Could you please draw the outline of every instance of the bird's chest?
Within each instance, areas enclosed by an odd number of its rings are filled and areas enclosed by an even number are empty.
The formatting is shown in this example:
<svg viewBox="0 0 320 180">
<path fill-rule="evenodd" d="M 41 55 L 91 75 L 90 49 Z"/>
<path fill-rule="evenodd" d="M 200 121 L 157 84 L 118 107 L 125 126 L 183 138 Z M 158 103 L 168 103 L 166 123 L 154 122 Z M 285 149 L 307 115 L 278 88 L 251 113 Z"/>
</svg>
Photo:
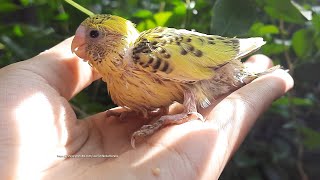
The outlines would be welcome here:
<svg viewBox="0 0 320 180">
<path fill-rule="evenodd" d="M 169 80 L 166 80 L 143 71 L 128 70 L 121 74 L 117 74 L 116 76 L 104 78 L 108 85 L 108 90 L 110 94 L 112 99 L 117 105 L 129 107 L 131 109 L 136 111 L 140 111 L 153 110 L 160 107 L 165 107 L 170 105 L 175 101 L 181 102 L 183 98 L 183 87 L 177 83 Z"/>
</svg>

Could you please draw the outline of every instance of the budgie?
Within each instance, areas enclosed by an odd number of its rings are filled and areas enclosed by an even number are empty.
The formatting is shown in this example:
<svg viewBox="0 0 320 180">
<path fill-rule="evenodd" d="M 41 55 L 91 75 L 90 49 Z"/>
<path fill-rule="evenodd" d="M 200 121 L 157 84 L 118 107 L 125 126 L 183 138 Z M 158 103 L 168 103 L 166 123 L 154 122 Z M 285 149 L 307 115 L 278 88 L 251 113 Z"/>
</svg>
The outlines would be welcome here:
<svg viewBox="0 0 320 180">
<path fill-rule="evenodd" d="M 95 15 L 85 19 L 77 29 L 71 47 L 72 51 L 79 57 L 89 62 L 92 67 L 101 74 L 102 78 L 107 84 L 108 91 L 114 103 L 124 108 L 126 113 L 132 111 L 149 118 L 154 111 L 163 112 L 150 124 L 142 126 L 140 130 L 134 132 L 131 138 L 131 144 L 134 148 L 136 138 L 150 135 L 166 125 L 183 123 L 195 118 L 204 120 L 198 109 L 207 107 L 217 98 L 222 95 L 233 91 L 256 78 L 279 67 L 260 73 L 249 72 L 239 59 L 257 50 L 266 43 L 259 37 L 243 39 L 223 37 L 216 35 L 209 35 L 187 30 L 162 27 L 153 28 L 139 33 L 132 22 L 121 17 L 106 14 L 104 15 Z M 172 115 L 166 114 L 168 108 L 173 102 L 178 102 L 184 105 L 184 112 Z M 112 115 L 119 115 L 123 113 L 123 109 L 119 111 L 110 109 Z"/>
</svg>

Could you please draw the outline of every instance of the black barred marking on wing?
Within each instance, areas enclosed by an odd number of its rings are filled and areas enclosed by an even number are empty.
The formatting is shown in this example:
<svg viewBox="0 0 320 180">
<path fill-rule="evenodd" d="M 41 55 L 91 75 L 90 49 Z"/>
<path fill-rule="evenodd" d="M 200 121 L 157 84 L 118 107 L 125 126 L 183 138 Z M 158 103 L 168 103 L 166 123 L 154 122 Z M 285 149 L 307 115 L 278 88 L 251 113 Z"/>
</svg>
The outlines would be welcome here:
<svg viewBox="0 0 320 180">
<path fill-rule="evenodd" d="M 228 45 L 228 44 L 232 44 L 234 42 L 227 40 L 223 40 L 225 41 L 221 41 L 224 43 Z"/>
<path fill-rule="evenodd" d="M 213 35 L 206 35 L 190 34 L 171 29 L 167 28 L 158 27 L 158 28 L 153 29 L 142 32 L 135 44 L 135 48 L 133 50 L 133 58 L 135 63 L 144 67 L 149 67 L 151 72 L 162 72 L 169 73 L 174 70 L 169 64 L 176 59 L 170 59 L 177 56 L 192 56 L 196 58 L 200 58 L 206 55 L 202 48 L 205 46 L 224 45 L 229 47 L 228 51 L 232 51 L 239 50 L 239 40 L 236 38 L 230 38 Z M 176 51 L 173 51 L 170 48 L 174 46 L 179 49 L 172 49 Z M 144 63 L 140 63 L 141 60 Z"/>
<path fill-rule="evenodd" d="M 196 50 L 192 53 L 197 57 L 201 57 L 203 54 L 204 53 L 200 50 Z"/>
<path fill-rule="evenodd" d="M 239 40 L 235 38 L 227 38 L 219 36 L 211 36 L 207 37 L 207 43 L 210 45 L 214 45 L 217 43 L 215 42 L 216 40 L 220 41 L 225 44 L 229 46 L 231 46 L 236 49 L 239 48 Z"/>
<path fill-rule="evenodd" d="M 159 42 L 155 41 L 151 41 L 153 42 L 150 42 L 151 46 L 153 46 L 157 44 Z"/>
<path fill-rule="evenodd" d="M 222 42 L 228 45 L 233 45 L 233 47 L 237 47 L 239 44 L 239 40 L 237 39 L 225 39 L 227 40 L 223 40 Z"/>
<path fill-rule="evenodd" d="M 188 55 L 186 54 L 190 53 L 195 56 L 198 57 L 202 57 L 203 53 L 201 50 L 197 49 L 192 45 L 191 44 L 183 43 L 185 44 L 178 46 L 181 48 L 180 53 L 182 55 Z"/>
<path fill-rule="evenodd" d="M 133 57 L 133 62 L 135 63 L 139 63 L 138 62 L 140 59 L 139 55 L 133 54 L 132 59 Z"/>
<path fill-rule="evenodd" d="M 152 67 L 153 68 L 153 72 L 157 72 L 158 70 L 164 72 L 168 74 L 168 73 L 172 72 L 172 68 L 170 66 L 169 62 L 166 61 L 159 58 L 158 57 L 155 63 Z"/>
<path fill-rule="evenodd" d="M 181 49 L 180 54 L 182 55 L 186 55 L 188 53 L 185 49 Z"/>
<path fill-rule="evenodd" d="M 227 62 L 216 66 L 212 68 L 213 70 L 217 70 L 222 67 L 229 63 L 230 62 Z"/>
<path fill-rule="evenodd" d="M 173 39 L 171 38 L 167 40 L 167 43 L 171 44 L 173 41 Z"/>
<path fill-rule="evenodd" d="M 220 40 L 224 40 L 226 39 L 222 37 L 218 37 L 216 39 Z"/>
<path fill-rule="evenodd" d="M 166 61 L 164 61 L 164 65 L 163 66 L 160 70 L 160 71 L 167 72 L 167 71 L 169 67 L 169 63 Z"/>
<path fill-rule="evenodd" d="M 239 44 L 239 39 L 232 39 L 229 41 L 231 41 L 235 44 Z"/>
<path fill-rule="evenodd" d="M 201 37 L 198 37 L 198 39 L 201 43 L 201 45 L 204 45 L 205 41 L 205 39 Z"/>
<path fill-rule="evenodd" d="M 161 64 L 162 60 L 159 58 L 157 58 L 155 64 L 152 65 L 154 66 L 152 66 L 154 70 L 158 70 Z"/>
<path fill-rule="evenodd" d="M 189 52 L 194 51 L 195 48 L 191 45 L 189 44 L 187 44 L 186 48 L 187 52 L 188 50 Z"/>
<path fill-rule="evenodd" d="M 167 59 L 171 58 L 171 55 L 169 53 L 165 53 L 163 57 Z"/>
<path fill-rule="evenodd" d="M 135 54 L 133 52 L 133 60 L 135 64 L 139 64 L 141 66 L 145 68 L 150 66 L 152 68 L 152 72 L 156 73 L 158 70 L 162 72 L 168 73 L 172 72 L 173 69 L 170 66 L 169 62 L 151 54 L 148 54 L 149 58 L 148 57 L 147 61 L 142 61 L 142 60 L 139 55 L 140 55 L 139 53 Z M 170 53 L 169 55 L 164 49 L 164 53 L 162 54 L 164 58 L 168 58 L 167 59 L 171 57 Z M 157 49 L 161 52 L 163 52 L 163 50 Z M 140 53 L 142 53 L 141 51 Z"/>
<path fill-rule="evenodd" d="M 157 47 L 157 49 L 156 50 L 161 53 L 165 53 L 167 51 L 162 47 Z"/>
<path fill-rule="evenodd" d="M 153 63 L 154 59 L 153 57 L 150 57 L 147 63 L 148 65 Z"/>
</svg>

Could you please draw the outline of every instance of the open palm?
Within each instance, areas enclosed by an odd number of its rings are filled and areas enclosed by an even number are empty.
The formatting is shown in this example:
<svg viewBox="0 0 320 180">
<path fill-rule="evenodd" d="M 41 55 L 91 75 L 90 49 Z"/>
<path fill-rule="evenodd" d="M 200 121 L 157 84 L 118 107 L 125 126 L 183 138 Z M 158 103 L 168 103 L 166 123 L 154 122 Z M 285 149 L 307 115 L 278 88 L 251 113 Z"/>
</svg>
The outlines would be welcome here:
<svg viewBox="0 0 320 180">
<path fill-rule="evenodd" d="M 66 179 L 93 178 L 128 179 L 132 178 L 147 179 L 154 177 L 165 179 L 217 179 L 230 157 L 241 143 L 255 121 L 262 112 L 277 98 L 282 95 L 293 86 L 293 80 L 285 71 L 279 70 L 258 79 L 223 98 L 201 112 L 207 120 L 204 124 L 200 121 L 192 121 L 179 125 L 164 128 L 138 145 L 137 149 L 132 149 L 130 142 L 130 135 L 146 123 L 144 119 L 137 116 L 128 116 L 126 121 L 121 121 L 115 117 L 106 118 L 104 111 L 79 121 L 76 116 L 68 101 L 79 92 L 99 77 L 89 65 L 72 54 L 70 49 L 71 37 L 58 45 L 31 59 L 4 67 L 0 71 L 0 173 L 1 179 L 15 178 L 62 178 Z M 261 72 L 272 65 L 270 60 L 262 55 L 257 55 L 250 58 L 247 62 L 248 67 Z M 104 155 L 109 157 L 88 158 L 75 156 L 67 158 L 63 155 Z M 182 110 L 179 105 L 173 105 L 170 109 L 170 113 L 176 113 Z"/>
</svg>

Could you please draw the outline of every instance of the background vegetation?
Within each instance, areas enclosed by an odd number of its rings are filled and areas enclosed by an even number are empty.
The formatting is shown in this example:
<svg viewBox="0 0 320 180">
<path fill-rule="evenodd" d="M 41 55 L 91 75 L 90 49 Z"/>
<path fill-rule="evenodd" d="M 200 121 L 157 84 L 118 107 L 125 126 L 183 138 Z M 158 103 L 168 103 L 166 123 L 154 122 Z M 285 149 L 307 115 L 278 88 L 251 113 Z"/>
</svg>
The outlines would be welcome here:
<svg viewBox="0 0 320 180">
<path fill-rule="evenodd" d="M 232 159 L 223 173 L 220 179 L 247 179 L 251 180 L 274 179 L 318 179 L 320 175 L 319 169 L 320 161 L 320 58 L 320 4 L 318 0 L 238 0 L 134 0 L 78 0 L 77 2 L 96 13 L 109 13 L 119 15 L 132 20 L 140 31 L 158 26 L 166 26 L 178 28 L 193 29 L 205 33 L 239 37 L 262 36 L 268 42 L 260 51 L 272 58 L 276 64 L 280 64 L 289 69 L 295 80 L 295 88 L 285 96 L 274 102 L 271 108 L 259 120 L 239 150 Z M 61 0 L 0 0 L 0 67 L 29 58 L 49 48 L 68 37 L 73 35 L 77 27 L 86 15 Z M 114 106 L 108 97 L 104 83 L 97 81 L 74 98 L 71 102 L 80 118 L 109 108 Z"/>
</svg>

